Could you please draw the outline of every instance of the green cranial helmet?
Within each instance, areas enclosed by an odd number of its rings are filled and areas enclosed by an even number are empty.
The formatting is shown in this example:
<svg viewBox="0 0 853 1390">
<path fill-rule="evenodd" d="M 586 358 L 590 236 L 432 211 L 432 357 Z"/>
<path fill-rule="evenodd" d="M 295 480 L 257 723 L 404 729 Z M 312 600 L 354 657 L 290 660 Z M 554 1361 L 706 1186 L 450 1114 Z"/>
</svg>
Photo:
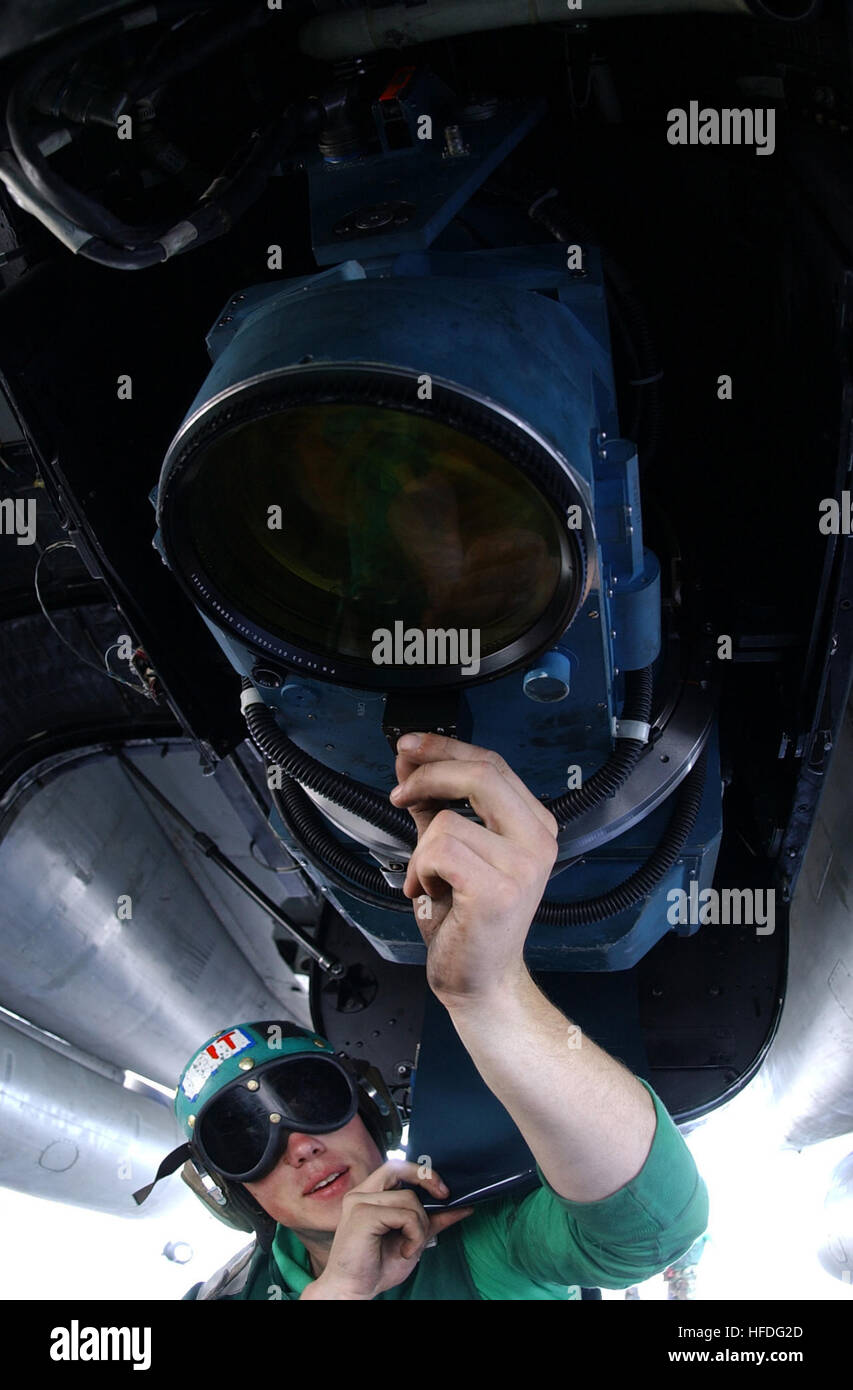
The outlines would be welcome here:
<svg viewBox="0 0 853 1390">
<path fill-rule="evenodd" d="M 215 1216 L 240 1230 L 254 1230 L 265 1247 L 270 1243 L 276 1225 L 244 1185 L 269 1171 L 286 1147 L 288 1134 L 294 1131 L 322 1134 L 340 1128 L 358 1113 L 383 1157 L 401 1141 L 402 1118 L 380 1072 L 364 1059 L 355 1059 L 335 1050 L 325 1038 L 288 1020 L 266 1020 L 240 1024 L 212 1035 L 195 1053 L 181 1073 L 175 1099 L 175 1113 L 187 1142 L 163 1160 L 154 1183 L 183 1165 L 182 1178 Z M 153 1183 L 134 1195 L 138 1203 L 145 1201 Z M 213 1161 L 211 1152 L 221 1155 L 223 1161 Z"/>
<path fill-rule="evenodd" d="M 188 1062 L 180 1078 L 175 1100 L 175 1111 L 179 1124 L 188 1138 L 192 1139 L 196 1117 L 205 1104 L 228 1083 L 238 1078 L 247 1070 L 255 1070 L 264 1063 L 279 1061 L 294 1054 L 336 1054 L 328 1040 L 291 1022 L 270 1021 L 244 1024 L 214 1035 L 204 1043 Z"/>
</svg>

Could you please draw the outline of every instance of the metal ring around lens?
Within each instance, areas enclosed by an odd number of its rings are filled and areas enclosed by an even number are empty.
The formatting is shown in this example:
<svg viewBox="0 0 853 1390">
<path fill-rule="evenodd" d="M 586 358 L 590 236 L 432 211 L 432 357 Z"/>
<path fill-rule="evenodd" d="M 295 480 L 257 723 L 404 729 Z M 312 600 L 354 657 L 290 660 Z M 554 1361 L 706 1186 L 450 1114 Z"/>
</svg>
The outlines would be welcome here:
<svg viewBox="0 0 853 1390">
<path fill-rule="evenodd" d="M 485 443 L 512 463 L 535 487 L 557 518 L 565 517 L 567 508 L 579 503 L 583 526 L 558 530 L 564 576 L 571 563 L 575 576 L 567 589 L 562 578 L 542 615 L 528 630 L 481 659 L 476 677 L 451 667 L 419 669 L 419 684 L 438 690 L 473 685 L 523 665 L 564 632 L 582 606 L 595 578 L 596 541 L 588 485 L 554 446 L 498 402 L 477 395 L 457 385 L 434 376 L 432 401 L 420 402 L 406 390 L 413 374 L 403 369 L 369 363 L 328 363 L 286 368 L 247 379 L 214 396 L 184 423 L 171 445 L 162 468 L 157 501 L 157 514 L 167 560 L 180 585 L 209 620 L 265 658 L 300 673 L 356 688 L 408 688 L 412 670 L 385 666 L 378 668 L 365 660 L 320 652 L 267 631 L 234 604 L 202 569 L 190 540 L 185 508 L 196 476 L 203 466 L 206 447 L 230 429 L 297 406 L 312 404 L 369 404 L 435 420 Z"/>
</svg>

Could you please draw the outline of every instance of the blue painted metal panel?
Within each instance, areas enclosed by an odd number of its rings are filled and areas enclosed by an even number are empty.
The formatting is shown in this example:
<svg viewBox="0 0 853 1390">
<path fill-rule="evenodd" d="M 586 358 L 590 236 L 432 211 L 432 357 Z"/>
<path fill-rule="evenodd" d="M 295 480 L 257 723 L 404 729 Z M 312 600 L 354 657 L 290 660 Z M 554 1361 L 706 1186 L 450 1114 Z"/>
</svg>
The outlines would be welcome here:
<svg viewBox="0 0 853 1390">
<path fill-rule="evenodd" d="M 551 644 L 571 661 L 571 692 L 556 703 L 540 703 L 524 695 L 524 670 L 462 688 L 459 700 L 459 737 L 501 753 L 537 796 L 554 797 L 566 790 L 568 766 L 578 764 L 586 780 L 612 751 L 612 720 L 623 694 L 622 671 L 652 664 L 660 648 L 659 563 L 643 546 L 636 453 L 633 444 L 619 439 L 606 304 L 599 258 L 589 251 L 583 276 L 567 270 L 565 248 L 557 244 L 471 252 L 420 249 L 390 233 L 382 256 L 353 258 L 313 276 L 250 288 L 229 302 L 207 340 L 214 366 L 187 414 L 189 418 L 216 396 L 260 374 L 297 370 L 300 364 L 359 364 L 403 369 L 465 390 L 509 413 L 567 463 L 593 516 L 596 532 L 589 591 L 568 629 Z M 529 941 L 531 965 L 548 970 L 616 970 L 630 967 L 668 930 L 665 894 L 695 872 L 702 887 L 711 884 L 721 825 L 718 754 L 714 743 L 701 813 L 680 861 L 647 903 L 586 928 L 534 928 Z M 316 681 L 293 671 L 282 688 L 262 692 L 293 742 L 334 770 L 387 792 L 395 782 L 393 759 L 382 731 L 383 695 Z M 646 859 L 669 822 L 671 803 L 552 881 L 547 897 L 557 901 L 594 896 L 624 880 Z M 422 962 L 425 951 L 410 907 L 392 911 L 370 906 L 326 882 L 330 895 L 384 956 L 403 962 Z M 251 676 L 254 652 L 210 625 L 236 670 Z M 369 864 L 369 854 L 336 831 Z"/>
<path fill-rule="evenodd" d="M 384 254 L 389 250 L 418 250 L 427 248 L 483 183 L 539 121 L 545 110 L 544 100 L 507 103 L 489 122 L 466 124 L 465 140 L 469 153 L 455 158 L 447 157 L 440 127 L 434 130 L 433 139 L 418 141 L 409 148 L 388 151 L 332 164 L 320 155 L 310 155 L 304 162 L 308 174 L 312 214 L 312 245 L 318 265 L 336 264 L 348 256 L 371 257 Z M 377 231 L 350 237 L 336 233 L 334 229 L 358 209 L 410 199 L 413 210 L 410 220 L 399 228 L 391 224 Z"/>
</svg>

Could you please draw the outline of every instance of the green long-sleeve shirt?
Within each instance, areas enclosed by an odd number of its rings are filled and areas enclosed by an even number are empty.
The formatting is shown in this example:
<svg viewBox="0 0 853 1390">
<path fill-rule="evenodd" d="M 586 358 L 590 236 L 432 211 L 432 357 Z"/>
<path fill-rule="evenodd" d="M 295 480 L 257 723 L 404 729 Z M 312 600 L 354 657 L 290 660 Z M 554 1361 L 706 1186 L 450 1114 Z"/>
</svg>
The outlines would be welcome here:
<svg viewBox="0 0 853 1390">
<path fill-rule="evenodd" d="M 657 1115 L 656 1133 L 644 1166 L 633 1180 L 606 1198 L 591 1202 L 573 1202 L 554 1192 L 537 1165 L 541 1186 L 523 1197 L 510 1196 L 478 1207 L 473 1214 L 440 1234 L 436 1246 L 425 1249 L 416 1268 L 403 1283 L 377 1296 L 384 1300 L 561 1300 L 581 1298 L 581 1287 L 623 1288 L 655 1275 L 687 1251 L 708 1225 L 708 1193 L 687 1145 L 653 1088 L 642 1080 L 653 1099 Z M 307 1251 L 291 1230 L 278 1226 L 271 1253 L 252 1246 L 204 1286 L 197 1286 L 184 1297 L 248 1300 L 296 1300 L 313 1277 Z"/>
</svg>

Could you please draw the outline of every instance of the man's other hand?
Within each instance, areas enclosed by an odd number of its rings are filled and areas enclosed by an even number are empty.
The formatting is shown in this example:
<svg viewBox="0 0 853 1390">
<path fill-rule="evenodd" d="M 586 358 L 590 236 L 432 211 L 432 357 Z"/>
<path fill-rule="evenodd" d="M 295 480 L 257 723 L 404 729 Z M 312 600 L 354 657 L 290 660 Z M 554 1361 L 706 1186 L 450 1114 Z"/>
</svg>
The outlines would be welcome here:
<svg viewBox="0 0 853 1390">
<path fill-rule="evenodd" d="M 303 1292 L 302 1299 L 371 1300 L 381 1293 L 403 1282 L 417 1265 L 427 1244 L 441 1231 L 472 1213 L 473 1208 L 460 1208 L 428 1215 L 414 1191 L 399 1188 L 402 1182 L 420 1185 L 438 1199 L 447 1198 L 448 1192 L 438 1174 L 433 1171 L 429 1177 L 420 1177 L 417 1163 L 400 1160 L 389 1160 L 343 1197 L 341 1215 L 324 1272 Z"/>
</svg>

